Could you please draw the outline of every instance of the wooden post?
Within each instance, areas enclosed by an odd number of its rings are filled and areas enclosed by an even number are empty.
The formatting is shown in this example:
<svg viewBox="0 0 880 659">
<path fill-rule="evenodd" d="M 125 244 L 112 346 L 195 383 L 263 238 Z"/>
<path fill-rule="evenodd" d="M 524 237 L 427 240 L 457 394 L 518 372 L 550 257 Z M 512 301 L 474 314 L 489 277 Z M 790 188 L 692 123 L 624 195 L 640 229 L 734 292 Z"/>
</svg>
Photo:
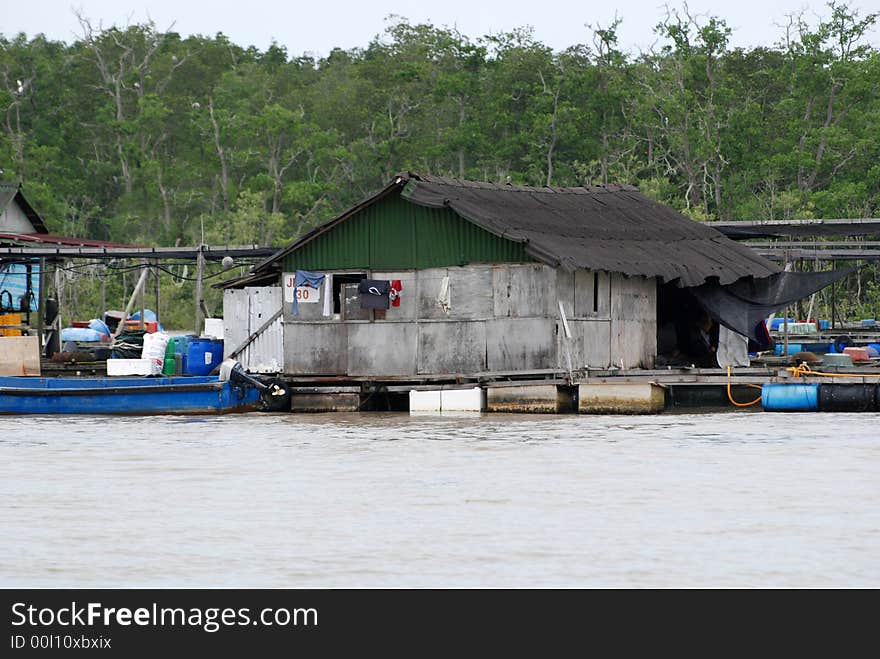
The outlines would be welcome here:
<svg viewBox="0 0 880 659">
<path fill-rule="evenodd" d="M 102 263 L 100 273 L 101 271 L 101 315 L 100 319 L 105 322 L 105 314 L 107 309 L 106 302 L 106 282 L 107 270 L 106 263 Z"/>
<path fill-rule="evenodd" d="M 65 294 L 64 277 L 63 271 L 59 266 L 57 262 L 54 272 L 55 290 L 58 306 L 58 313 L 56 317 L 58 332 L 64 326 L 63 319 L 63 312 L 65 305 L 64 292 Z"/>
<path fill-rule="evenodd" d="M 832 283 L 831 290 L 831 328 L 832 330 L 836 329 L 836 281 Z M 831 264 L 833 271 L 835 268 L 835 263 L 833 260 Z"/>
<path fill-rule="evenodd" d="M 144 282 L 140 288 L 139 300 L 140 304 L 140 318 L 139 329 L 144 330 L 145 328 L 145 290 L 146 286 L 145 283 L 146 277 L 149 273 L 149 270 L 146 265 L 146 261 L 142 261 L 141 278 Z"/>
<path fill-rule="evenodd" d="M 203 283 L 204 263 L 203 244 L 200 244 L 198 249 L 197 258 L 197 267 L 195 301 L 196 305 L 195 316 L 195 326 L 194 331 L 196 335 L 201 335 L 201 330 L 203 322 L 203 315 L 202 311 L 203 305 Z"/>
<path fill-rule="evenodd" d="M 46 261 L 43 256 L 39 260 L 38 289 L 38 332 L 41 355 L 43 354 L 44 342 L 45 308 L 45 269 Z"/>
<path fill-rule="evenodd" d="M 788 323 L 788 318 L 790 307 L 786 306 L 784 310 L 783 326 L 784 342 L 783 357 L 788 357 L 788 346 L 789 342 Z M 788 253 L 786 250 L 784 258 L 784 271 L 789 272 L 791 269 L 791 265 L 788 260 Z"/>
<path fill-rule="evenodd" d="M 153 263 L 155 278 L 155 311 L 158 322 L 161 318 L 160 305 L 161 300 L 160 293 L 160 271 L 158 265 L 158 260 Z"/>
<path fill-rule="evenodd" d="M 33 293 L 32 286 L 32 282 L 33 264 L 29 259 L 25 265 L 25 291 L 24 295 L 25 307 L 26 324 L 30 329 L 31 321 L 30 299 Z M 19 310 L 21 310 L 21 303 L 19 306 Z"/>
<path fill-rule="evenodd" d="M 148 270 L 145 268 L 141 270 L 141 274 L 123 313 L 123 317 L 120 319 L 116 329 L 112 336 L 115 338 L 118 334 L 124 330 L 125 326 L 125 322 L 128 317 L 141 289 L 143 288 Z"/>
</svg>

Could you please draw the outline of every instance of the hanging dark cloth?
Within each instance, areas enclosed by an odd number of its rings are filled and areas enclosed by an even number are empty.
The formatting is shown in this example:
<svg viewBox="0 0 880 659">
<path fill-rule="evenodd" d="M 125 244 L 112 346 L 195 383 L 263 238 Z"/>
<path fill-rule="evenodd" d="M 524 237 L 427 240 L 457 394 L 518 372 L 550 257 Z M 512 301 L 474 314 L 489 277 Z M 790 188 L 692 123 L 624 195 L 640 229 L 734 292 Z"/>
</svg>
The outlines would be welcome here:
<svg viewBox="0 0 880 659">
<path fill-rule="evenodd" d="M 388 309 L 390 306 L 390 295 L 391 284 L 389 280 L 376 280 L 364 279 L 359 283 L 358 290 L 361 309 Z"/>
<path fill-rule="evenodd" d="M 773 344 L 763 321 L 770 313 L 810 295 L 841 279 L 856 270 L 855 266 L 838 270 L 802 273 L 796 272 L 783 272 L 758 279 L 747 277 L 726 285 L 708 283 L 689 289 L 709 314 L 722 325 L 749 338 L 754 350 L 766 350 Z"/>
</svg>

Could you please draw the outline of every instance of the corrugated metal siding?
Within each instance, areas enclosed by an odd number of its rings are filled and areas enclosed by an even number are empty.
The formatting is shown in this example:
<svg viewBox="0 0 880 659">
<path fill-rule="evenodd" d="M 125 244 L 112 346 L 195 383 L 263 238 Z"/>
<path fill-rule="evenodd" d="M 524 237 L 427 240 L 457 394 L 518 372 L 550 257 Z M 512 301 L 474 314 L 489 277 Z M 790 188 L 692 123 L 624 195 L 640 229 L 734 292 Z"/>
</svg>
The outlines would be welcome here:
<svg viewBox="0 0 880 659">
<path fill-rule="evenodd" d="M 416 261 L 420 268 L 442 267 L 452 265 L 458 265 L 461 258 L 460 250 L 461 244 L 459 233 L 455 228 L 462 219 L 446 209 L 423 208 L 417 215 L 417 226 L 415 240 Z"/>
<path fill-rule="evenodd" d="M 449 209 L 419 207 L 394 196 L 385 199 L 362 210 L 358 215 L 340 223 L 334 228 L 286 256 L 283 262 L 285 272 L 300 269 L 316 271 L 346 269 L 416 269 L 461 265 L 471 263 L 532 262 L 522 244 L 500 238 L 463 219 Z"/>
<path fill-rule="evenodd" d="M 396 268 L 408 263 L 416 263 L 415 235 L 417 234 L 418 218 L 414 216 L 413 207 L 395 196 L 365 209 L 357 219 L 366 222 L 370 228 L 370 267 L 374 269 L 385 268 Z"/>
<path fill-rule="evenodd" d="M 237 290 L 224 290 L 224 357 L 257 330 L 282 306 L 282 292 L 280 287 L 254 287 Z M 236 358 L 246 371 L 253 373 L 277 373 L 282 371 L 283 363 L 283 332 L 282 317 L 279 317 L 243 350 Z"/>
<path fill-rule="evenodd" d="M 250 305 L 248 289 L 229 289 L 224 291 L 223 298 L 224 344 L 224 359 L 249 336 L 249 315 Z"/>
<path fill-rule="evenodd" d="M 298 269 L 315 270 L 354 268 L 363 267 L 363 261 L 370 259 L 369 225 L 363 216 L 358 216 L 341 223 L 328 233 L 308 243 L 285 258 L 283 271 L 294 271 Z"/>
</svg>

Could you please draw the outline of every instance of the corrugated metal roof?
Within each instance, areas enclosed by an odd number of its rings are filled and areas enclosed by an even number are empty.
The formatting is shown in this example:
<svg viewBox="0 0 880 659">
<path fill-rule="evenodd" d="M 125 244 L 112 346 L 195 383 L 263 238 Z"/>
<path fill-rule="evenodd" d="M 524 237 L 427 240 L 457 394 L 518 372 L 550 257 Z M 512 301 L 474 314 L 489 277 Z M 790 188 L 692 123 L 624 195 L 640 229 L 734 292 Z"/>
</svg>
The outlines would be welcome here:
<svg viewBox="0 0 880 659">
<path fill-rule="evenodd" d="M 857 236 L 862 237 L 874 235 L 880 235 L 880 218 L 864 218 L 862 219 L 822 219 L 775 221 L 752 221 L 712 222 L 711 226 L 727 236 L 735 240 L 741 240 L 759 238 L 781 238 L 791 236 Z"/>
<path fill-rule="evenodd" d="M 659 277 L 664 281 L 676 281 L 682 286 L 697 286 L 714 277 L 723 285 L 747 276 L 762 278 L 780 271 L 779 267 L 707 225 L 692 220 L 670 208 L 649 199 L 630 186 L 618 185 L 567 188 L 512 186 L 405 173 L 396 176 L 386 188 L 332 220 L 318 227 L 257 266 L 254 271 L 262 271 L 387 195 L 400 191 L 402 198 L 414 204 L 431 208 L 447 208 L 486 231 L 511 241 L 524 244 L 528 255 L 551 266 L 618 272 L 633 276 Z"/>
<path fill-rule="evenodd" d="M 619 185 L 565 188 L 512 186 L 410 174 L 402 196 L 413 203 L 430 207 L 447 207 L 486 230 L 511 240 L 526 243 L 526 252 L 542 262 L 568 269 L 581 268 L 621 273 L 632 276 L 660 277 L 664 281 L 678 280 L 681 286 L 696 286 L 715 276 L 722 285 L 747 276 L 766 277 L 779 271 L 779 267 L 707 225 L 691 220 L 669 207 L 648 199 L 631 186 Z"/>
<path fill-rule="evenodd" d="M 60 236 L 46 233 L 30 233 L 26 234 L 4 233 L 0 233 L 0 242 L 24 245 L 31 245 L 35 244 L 44 245 L 49 245 L 91 247 L 122 248 L 134 248 L 139 246 L 115 243 L 104 241 L 81 238 Z"/>
</svg>

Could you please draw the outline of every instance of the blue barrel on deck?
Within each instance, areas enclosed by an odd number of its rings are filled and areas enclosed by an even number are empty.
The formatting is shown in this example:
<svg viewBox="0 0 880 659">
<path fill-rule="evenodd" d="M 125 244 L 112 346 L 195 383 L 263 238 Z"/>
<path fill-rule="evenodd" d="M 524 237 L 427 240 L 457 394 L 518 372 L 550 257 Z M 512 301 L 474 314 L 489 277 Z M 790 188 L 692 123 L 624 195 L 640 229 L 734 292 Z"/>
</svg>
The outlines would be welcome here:
<svg viewBox="0 0 880 659">
<path fill-rule="evenodd" d="M 198 338 L 198 336 L 193 334 L 187 335 L 176 335 L 170 338 L 174 344 L 174 352 L 185 355 L 188 351 L 188 347 L 192 340 Z"/>
<path fill-rule="evenodd" d="M 789 343 L 787 347 L 788 349 L 787 355 L 790 356 L 803 351 L 804 349 L 802 344 L 794 343 Z M 783 356 L 785 348 L 785 344 L 779 342 L 774 345 L 774 356 Z"/>
<path fill-rule="evenodd" d="M 819 384 L 801 384 L 769 383 L 762 386 L 761 400 L 764 411 L 788 411 L 795 412 L 818 411 L 819 407 Z"/>
<path fill-rule="evenodd" d="M 176 335 L 171 337 L 171 341 L 174 346 L 174 352 L 176 356 L 179 356 L 180 362 L 180 369 L 178 373 L 183 374 L 188 373 L 187 367 L 188 349 L 190 344 L 193 339 L 197 339 L 199 335 L 191 334 L 185 335 Z"/>
<path fill-rule="evenodd" d="M 189 343 L 187 350 L 186 369 L 187 373 L 193 375 L 207 375 L 223 361 L 223 340 L 200 338 L 193 338 Z"/>
</svg>

